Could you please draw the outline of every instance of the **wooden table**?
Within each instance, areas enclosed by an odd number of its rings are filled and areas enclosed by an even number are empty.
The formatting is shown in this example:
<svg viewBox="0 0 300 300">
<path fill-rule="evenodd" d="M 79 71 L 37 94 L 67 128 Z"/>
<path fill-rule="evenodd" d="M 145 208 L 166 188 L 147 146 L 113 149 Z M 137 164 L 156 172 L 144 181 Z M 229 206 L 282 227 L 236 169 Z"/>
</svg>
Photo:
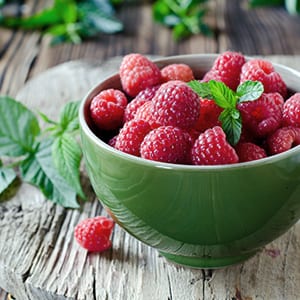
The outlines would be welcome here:
<svg viewBox="0 0 300 300">
<path fill-rule="evenodd" d="M 238 300 L 271 299 L 300 299 L 300 222 L 284 235 L 266 247 L 257 255 L 243 264 L 219 270 L 196 270 L 173 265 L 158 255 L 156 251 L 138 242 L 119 227 L 115 226 L 112 250 L 102 254 L 88 254 L 73 241 L 73 230 L 78 221 L 87 217 L 105 213 L 96 198 L 84 173 L 83 183 L 89 200 L 80 210 L 65 209 L 46 200 L 38 190 L 27 184 L 22 184 L 17 194 L 10 200 L 0 204 L 0 289 L 0 299 L 5 300 L 10 293 L 18 300 L 70 299 L 145 300 L 233 299 Z M 65 44 L 50 48 L 48 37 L 41 37 L 38 32 L 25 33 L 21 31 L 12 32 L 0 28 L 0 83 L 1 93 L 15 97 L 33 109 L 39 109 L 55 119 L 59 106 L 68 101 L 81 98 L 97 82 L 117 68 L 123 54 L 133 52 L 155 55 L 220 52 L 230 49 L 253 55 L 263 55 L 275 62 L 280 62 L 300 69 L 300 18 L 288 16 L 283 9 L 272 9 L 246 10 L 246 1 L 219 1 L 210 2 L 212 10 L 208 21 L 215 27 L 217 35 L 214 39 L 200 36 L 178 43 L 173 42 L 169 31 L 152 22 L 150 7 L 147 3 L 123 8 L 119 13 L 125 23 L 126 33 L 113 36 L 103 36 L 79 45 Z M 38 3 L 31 9 L 39 9 L 52 1 L 27 1 L 31 4 Z"/>
</svg>

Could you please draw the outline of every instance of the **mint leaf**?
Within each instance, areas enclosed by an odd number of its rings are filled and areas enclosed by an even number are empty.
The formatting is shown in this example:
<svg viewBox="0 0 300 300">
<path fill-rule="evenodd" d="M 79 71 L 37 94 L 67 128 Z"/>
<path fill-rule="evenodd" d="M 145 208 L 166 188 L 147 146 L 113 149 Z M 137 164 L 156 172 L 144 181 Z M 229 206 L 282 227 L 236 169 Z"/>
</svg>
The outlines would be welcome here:
<svg viewBox="0 0 300 300">
<path fill-rule="evenodd" d="M 68 183 L 58 172 L 55 168 L 52 157 L 51 147 L 53 140 L 51 139 L 44 139 L 39 145 L 35 153 L 31 153 L 20 165 L 21 176 L 23 180 L 32 184 L 38 187 L 48 199 L 65 207 L 75 208 L 79 208 L 76 197 L 76 190 L 71 186 Z"/>
<path fill-rule="evenodd" d="M 14 170 L 11 168 L 7 168 L 2 166 L 0 160 L 0 194 L 6 190 L 15 179 L 16 178 L 16 174 Z"/>
<path fill-rule="evenodd" d="M 55 139 L 52 148 L 52 155 L 54 164 L 56 168 L 62 177 L 75 189 L 77 194 L 83 199 L 86 198 L 82 189 L 80 181 L 80 170 L 79 170 L 81 158 L 81 153 L 82 155 L 81 149 L 79 145 L 76 141 L 75 138 L 68 133 L 65 133 Z"/>
<path fill-rule="evenodd" d="M 210 87 L 208 82 L 201 82 L 197 80 L 193 80 L 189 82 L 188 81 L 187 85 L 192 88 L 194 92 L 198 94 L 201 98 L 210 99 L 212 99 L 212 96 Z"/>
<path fill-rule="evenodd" d="M 1 114 L 0 123 L 0 155 L 5 155 L 15 157 L 23 155 L 29 152 L 34 152 L 35 144 L 35 140 L 36 136 L 40 133 L 40 128 L 36 116 L 27 108 L 19 102 L 11 98 L 3 96 L 0 96 L 0 116 Z"/>
<path fill-rule="evenodd" d="M 257 99 L 261 96 L 264 91 L 264 87 L 262 83 L 259 81 L 246 81 L 244 82 L 238 86 L 236 93 L 239 98 L 238 101 L 239 103 L 247 101 L 252 101 Z"/>
<path fill-rule="evenodd" d="M 224 109 L 222 113 L 220 114 L 219 119 L 220 120 L 222 124 L 222 128 L 224 131 L 226 135 L 228 142 L 232 145 L 236 145 L 238 142 L 240 138 L 242 129 L 242 122 L 239 110 L 235 108 L 226 108 L 228 109 Z"/>
<path fill-rule="evenodd" d="M 74 102 L 68 102 L 63 108 L 61 112 L 60 117 L 59 123 L 63 131 L 71 132 L 76 130 L 79 129 L 79 125 L 78 114 L 79 108 L 81 101 L 78 101 Z"/>
<path fill-rule="evenodd" d="M 236 106 L 237 100 L 237 98 L 234 91 L 233 91 L 222 82 L 219 82 L 214 80 L 210 80 L 209 83 L 209 87 L 213 98 L 217 105 L 224 109 L 228 108 L 232 108 Z"/>
</svg>

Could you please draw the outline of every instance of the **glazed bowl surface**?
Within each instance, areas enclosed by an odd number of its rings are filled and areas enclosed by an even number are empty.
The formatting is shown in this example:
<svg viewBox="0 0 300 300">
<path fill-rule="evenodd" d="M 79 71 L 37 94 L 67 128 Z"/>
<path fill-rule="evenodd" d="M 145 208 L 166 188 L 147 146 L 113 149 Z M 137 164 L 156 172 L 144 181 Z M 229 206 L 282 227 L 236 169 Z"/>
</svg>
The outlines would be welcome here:
<svg viewBox="0 0 300 300">
<path fill-rule="evenodd" d="M 300 145 L 286 152 L 255 161 L 221 166 L 197 166 L 163 163 L 147 160 L 118 151 L 99 138 L 94 129 L 89 114 L 89 106 L 92 98 L 102 90 L 109 88 L 121 88 L 119 75 L 115 74 L 101 82 L 88 93 L 81 105 L 79 115 L 83 152 L 87 171 L 92 185 L 98 198 L 120 226 L 143 243 L 155 248 L 169 260 L 183 265 L 200 268 L 213 268 L 222 267 L 241 262 L 252 256 L 264 246 L 280 236 L 295 224 L 300 217 Z M 212 65 L 216 57 L 215 53 L 167 57 L 155 61 L 159 67 L 180 62 L 191 66 L 196 76 L 200 78 Z M 300 91 L 300 73 L 285 66 L 274 64 L 275 68 L 282 76 L 290 90 Z"/>
</svg>

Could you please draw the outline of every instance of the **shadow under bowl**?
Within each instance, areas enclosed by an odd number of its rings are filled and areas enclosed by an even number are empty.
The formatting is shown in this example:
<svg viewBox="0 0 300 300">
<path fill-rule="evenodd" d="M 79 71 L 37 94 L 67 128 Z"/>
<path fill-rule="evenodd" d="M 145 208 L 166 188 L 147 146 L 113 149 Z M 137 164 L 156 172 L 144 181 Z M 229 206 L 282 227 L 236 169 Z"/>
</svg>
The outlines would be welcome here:
<svg viewBox="0 0 300 300">
<path fill-rule="evenodd" d="M 142 242 L 156 249 L 169 260 L 187 266 L 201 268 L 218 268 L 241 262 L 252 256 L 262 247 L 280 236 L 296 223 L 300 217 L 300 146 L 280 154 L 255 161 L 231 165 L 215 166 L 196 166 L 162 163 L 147 160 L 123 153 L 111 147 L 95 134 L 89 114 L 89 106 L 92 98 L 102 90 L 109 88 L 121 88 L 119 76 L 115 74 L 100 83 L 88 93 L 81 106 L 79 116 L 84 157 L 89 178 L 97 196 L 121 227 Z M 217 55 L 200 54 L 169 57 L 155 61 L 160 67 L 175 62 L 186 63 L 192 67 L 196 75 L 201 77 L 211 66 Z M 274 64 L 291 90 L 300 91 L 300 73 L 286 67 Z"/>
</svg>

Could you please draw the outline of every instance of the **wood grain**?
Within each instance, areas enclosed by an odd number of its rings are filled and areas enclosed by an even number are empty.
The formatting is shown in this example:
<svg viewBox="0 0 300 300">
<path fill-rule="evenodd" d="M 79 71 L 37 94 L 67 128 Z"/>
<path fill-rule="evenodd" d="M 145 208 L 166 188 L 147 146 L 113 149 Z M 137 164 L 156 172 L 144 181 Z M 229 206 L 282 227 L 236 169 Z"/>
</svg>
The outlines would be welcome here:
<svg viewBox="0 0 300 300">
<path fill-rule="evenodd" d="M 242 264 L 219 270 L 203 270 L 191 269 L 169 263 L 154 250 L 136 240 L 116 225 L 112 239 L 113 247 L 110 251 L 100 254 L 89 254 L 77 245 L 73 237 L 74 226 L 82 219 L 97 215 L 106 215 L 94 194 L 87 178 L 83 172 L 83 182 L 89 201 L 83 205 L 81 210 L 65 209 L 50 202 L 35 188 L 27 184 L 22 184 L 17 194 L 10 200 L 0 205 L 0 287 L 14 295 L 17 300 L 32 300 L 49 299 L 128 300 L 172 299 L 176 300 L 189 299 L 194 300 L 205 299 L 244 299 L 298 299 L 300 292 L 300 273 L 297 263 L 300 259 L 300 223 L 296 224 L 293 228 L 280 238 L 267 246 L 256 256 Z M 45 109 L 54 119 L 59 108 L 64 103 L 75 98 L 80 98 L 99 81 L 116 70 L 120 62 L 120 56 L 102 63 L 98 61 L 73 61 L 52 68 L 29 81 L 17 95 L 18 99 L 33 109 Z M 274 61 L 300 68 L 299 57 L 290 58 L 279 56 L 266 57 Z"/>
</svg>

